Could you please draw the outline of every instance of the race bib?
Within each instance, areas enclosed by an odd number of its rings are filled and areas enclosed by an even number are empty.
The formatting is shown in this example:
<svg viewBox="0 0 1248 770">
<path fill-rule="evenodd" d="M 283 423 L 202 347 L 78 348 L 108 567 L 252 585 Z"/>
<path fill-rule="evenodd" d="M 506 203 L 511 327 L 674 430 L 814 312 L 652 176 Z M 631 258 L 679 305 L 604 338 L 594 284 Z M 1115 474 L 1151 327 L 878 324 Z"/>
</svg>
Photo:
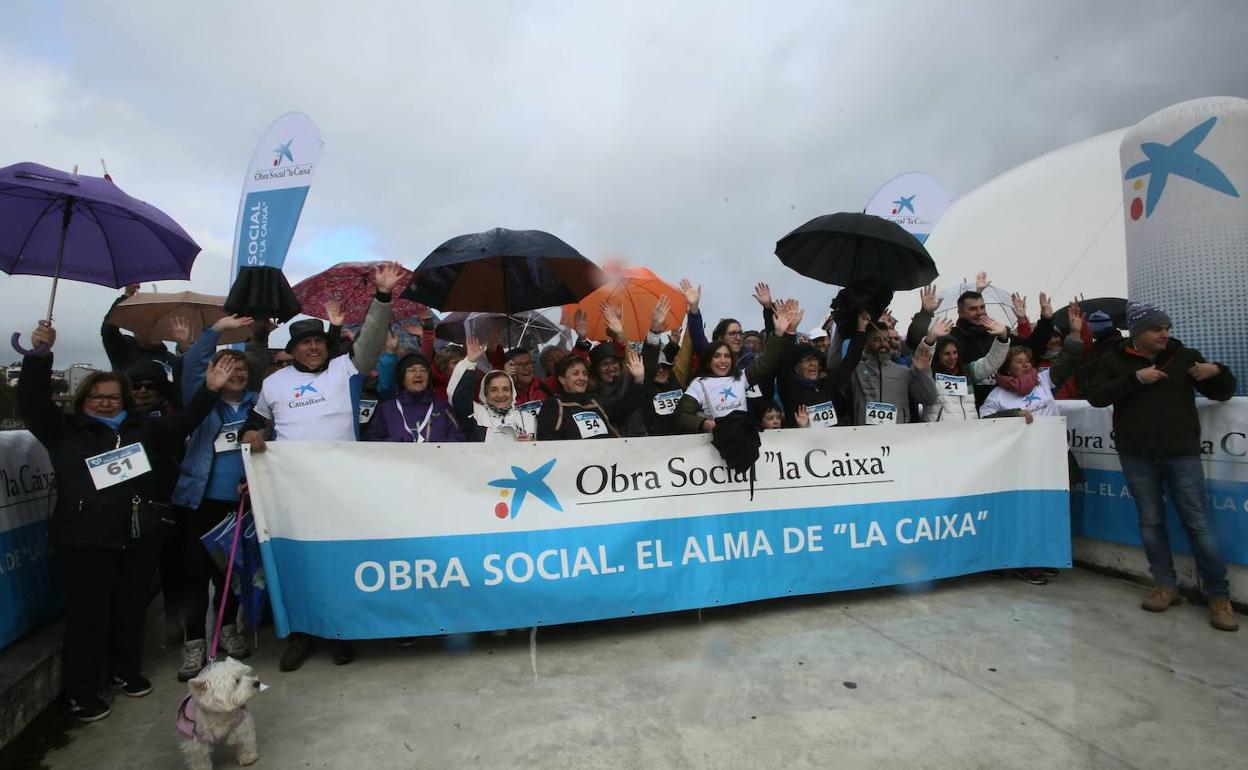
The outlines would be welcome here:
<svg viewBox="0 0 1248 770">
<path fill-rule="evenodd" d="M 897 421 L 897 413 L 896 406 L 890 403 L 876 402 L 867 402 L 866 407 L 866 424 L 871 425 L 894 425 Z"/>
<path fill-rule="evenodd" d="M 378 404 L 378 400 L 366 400 L 362 399 L 359 401 L 358 416 L 358 422 L 362 424 L 367 423 L 371 418 Z"/>
<path fill-rule="evenodd" d="M 151 471 L 151 465 L 141 443 L 135 443 L 85 459 L 93 484 L 97 490 L 102 490 Z"/>
<path fill-rule="evenodd" d="M 811 427 L 830 427 L 837 425 L 837 417 L 833 403 L 829 401 L 807 407 L 808 411 Z"/>
<path fill-rule="evenodd" d="M 517 407 L 523 414 L 527 414 L 535 418 L 536 418 L 542 407 L 544 402 L 542 401 L 531 401 L 520 405 Z"/>
<path fill-rule="evenodd" d="M 747 390 L 745 395 L 747 399 L 752 398 L 759 398 L 764 397 L 760 387 L 757 385 L 753 385 Z"/>
<path fill-rule="evenodd" d="M 224 424 L 214 440 L 214 452 L 218 453 L 222 452 L 235 451 L 240 449 L 240 436 L 244 425 L 244 421 L 238 421 Z"/>
<path fill-rule="evenodd" d="M 607 434 L 607 429 L 601 416 L 597 412 L 587 411 L 574 414 L 575 421 L 580 434 L 581 438 L 589 438 Z"/>
<path fill-rule="evenodd" d="M 965 376 L 950 375 L 939 373 L 935 373 L 935 379 L 939 392 L 946 395 L 966 396 L 970 395 L 968 382 Z"/>
<path fill-rule="evenodd" d="M 676 406 L 683 394 L 682 390 L 673 390 L 656 394 L 653 399 L 654 410 L 656 414 L 665 416 L 673 414 Z"/>
</svg>

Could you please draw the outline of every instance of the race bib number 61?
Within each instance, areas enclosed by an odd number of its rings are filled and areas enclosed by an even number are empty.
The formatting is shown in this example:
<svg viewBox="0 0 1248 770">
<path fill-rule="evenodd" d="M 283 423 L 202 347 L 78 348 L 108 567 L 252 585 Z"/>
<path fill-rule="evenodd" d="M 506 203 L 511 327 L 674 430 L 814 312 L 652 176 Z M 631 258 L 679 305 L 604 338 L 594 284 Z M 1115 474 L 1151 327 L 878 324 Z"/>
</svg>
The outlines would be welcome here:
<svg viewBox="0 0 1248 770">
<path fill-rule="evenodd" d="M 93 484 L 97 490 L 102 490 L 151 471 L 150 463 L 141 443 L 135 443 L 85 459 Z"/>
</svg>

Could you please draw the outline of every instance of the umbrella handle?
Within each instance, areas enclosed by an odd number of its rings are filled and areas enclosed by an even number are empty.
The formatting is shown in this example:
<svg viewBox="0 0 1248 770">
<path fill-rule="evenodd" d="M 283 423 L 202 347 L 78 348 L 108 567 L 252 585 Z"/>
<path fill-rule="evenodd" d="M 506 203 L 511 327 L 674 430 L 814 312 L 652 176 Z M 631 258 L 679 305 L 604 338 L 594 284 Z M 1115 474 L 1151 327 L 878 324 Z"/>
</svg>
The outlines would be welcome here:
<svg viewBox="0 0 1248 770">
<path fill-rule="evenodd" d="M 21 332 L 14 332 L 11 337 L 11 345 L 16 351 L 24 356 L 40 356 L 47 352 L 48 348 L 46 344 L 41 344 L 37 346 L 32 350 L 28 350 L 21 345 L 19 341 L 21 336 Z"/>
</svg>

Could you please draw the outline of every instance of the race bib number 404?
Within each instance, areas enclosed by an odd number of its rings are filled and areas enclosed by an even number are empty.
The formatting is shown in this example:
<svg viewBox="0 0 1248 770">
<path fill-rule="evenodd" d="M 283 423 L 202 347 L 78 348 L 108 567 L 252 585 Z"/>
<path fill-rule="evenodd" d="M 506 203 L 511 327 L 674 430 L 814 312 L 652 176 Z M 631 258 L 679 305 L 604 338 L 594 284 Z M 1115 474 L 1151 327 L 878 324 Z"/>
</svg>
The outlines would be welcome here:
<svg viewBox="0 0 1248 770">
<path fill-rule="evenodd" d="M 367 423 L 371 418 L 378 404 L 378 400 L 368 399 L 360 399 L 358 409 L 358 422 L 362 424 Z"/>
<path fill-rule="evenodd" d="M 85 459 L 93 484 L 97 490 L 102 490 L 151 471 L 150 462 L 141 443 L 135 443 Z"/>
<path fill-rule="evenodd" d="M 591 412 L 587 411 L 576 413 L 574 416 L 581 438 L 590 438 L 607 434 L 607 430 L 602 418 L 597 412 Z"/>
<path fill-rule="evenodd" d="M 897 410 L 895 405 L 889 403 L 877 402 L 867 402 L 866 407 L 866 424 L 871 425 L 892 425 L 897 423 Z"/>
</svg>

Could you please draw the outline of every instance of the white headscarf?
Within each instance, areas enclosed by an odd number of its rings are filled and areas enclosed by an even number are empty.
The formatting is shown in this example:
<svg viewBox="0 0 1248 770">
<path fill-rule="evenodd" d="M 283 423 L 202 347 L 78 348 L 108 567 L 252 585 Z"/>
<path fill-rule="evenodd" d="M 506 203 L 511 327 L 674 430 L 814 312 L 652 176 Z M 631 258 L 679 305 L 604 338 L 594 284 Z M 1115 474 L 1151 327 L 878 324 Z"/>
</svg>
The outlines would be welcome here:
<svg viewBox="0 0 1248 770">
<path fill-rule="evenodd" d="M 485 429 L 485 441 L 516 440 L 516 433 L 536 434 L 536 417 L 515 407 L 516 390 L 513 379 L 501 370 L 490 370 L 482 379 L 479 389 L 478 400 L 473 403 L 473 415 L 477 425 Z M 506 377 L 511 386 L 512 396 L 511 401 L 505 410 L 498 410 L 487 403 L 485 390 L 487 382 L 496 374 Z M 503 426 L 511 427 L 507 431 Z"/>
</svg>

